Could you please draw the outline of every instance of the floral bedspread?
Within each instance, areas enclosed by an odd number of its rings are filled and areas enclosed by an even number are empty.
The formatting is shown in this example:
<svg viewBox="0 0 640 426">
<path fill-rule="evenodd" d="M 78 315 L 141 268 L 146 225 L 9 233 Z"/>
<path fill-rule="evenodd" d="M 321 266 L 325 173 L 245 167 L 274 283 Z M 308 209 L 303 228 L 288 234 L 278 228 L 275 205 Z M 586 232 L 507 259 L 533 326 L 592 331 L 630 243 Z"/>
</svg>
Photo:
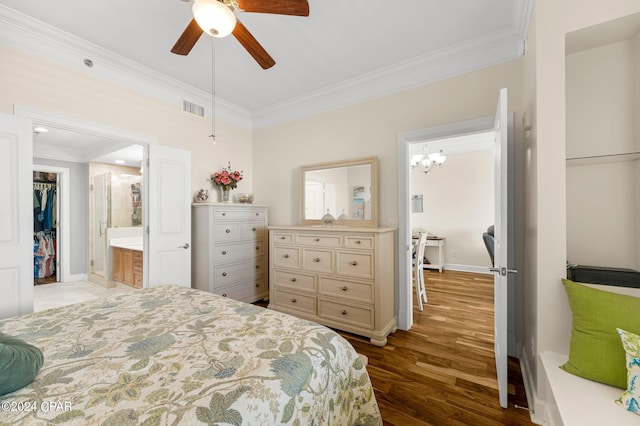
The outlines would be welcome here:
<svg viewBox="0 0 640 426">
<path fill-rule="evenodd" d="M 336 333 L 320 325 L 280 313 L 196 290 L 173 286 L 162 286 L 0 321 L 0 331 L 23 339 L 42 349 L 46 360 L 35 380 L 24 388 L 0 398 L 0 425 L 70 424 L 139 425 L 281 425 L 381 425 L 382 421 L 366 369 L 351 345 Z"/>
</svg>

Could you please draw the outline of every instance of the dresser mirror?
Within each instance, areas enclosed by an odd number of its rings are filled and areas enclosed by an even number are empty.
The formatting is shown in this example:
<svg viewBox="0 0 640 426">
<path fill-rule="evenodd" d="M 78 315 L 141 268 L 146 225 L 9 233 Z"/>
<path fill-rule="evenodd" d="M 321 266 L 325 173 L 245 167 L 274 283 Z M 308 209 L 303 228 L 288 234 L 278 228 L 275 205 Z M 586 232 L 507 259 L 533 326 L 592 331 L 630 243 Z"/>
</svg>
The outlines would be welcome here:
<svg viewBox="0 0 640 426">
<path fill-rule="evenodd" d="M 333 225 L 341 226 L 377 226 L 378 218 L 377 191 L 377 157 L 369 157 L 359 159 L 311 165 L 301 167 L 302 183 L 301 225 L 322 225 L 325 221 L 327 213 L 334 217 Z"/>
</svg>

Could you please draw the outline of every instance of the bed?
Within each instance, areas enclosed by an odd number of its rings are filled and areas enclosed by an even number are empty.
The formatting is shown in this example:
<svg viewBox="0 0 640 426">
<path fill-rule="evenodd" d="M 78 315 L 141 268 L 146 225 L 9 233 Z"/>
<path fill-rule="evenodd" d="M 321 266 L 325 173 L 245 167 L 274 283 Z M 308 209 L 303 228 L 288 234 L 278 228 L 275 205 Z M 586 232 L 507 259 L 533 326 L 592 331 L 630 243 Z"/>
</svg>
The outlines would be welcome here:
<svg viewBox="0 0 640 426">
<path fill-rule="evenodd" d="M 174 286 L 160 286 L 0 321 L 0 331 L 20 338 L 40 348 L 44 354 L 44 364 L 33 382 L 26 387 L 1 397 L 0 424 L 23 425 L 45 424 L 166 425 L 182 424 L 255 425 L 381 425 L 382 421 L 368 374 L 362 360 L 347 341 L 326 327 L 281 313 L 196 290 Z"/>
</svg>

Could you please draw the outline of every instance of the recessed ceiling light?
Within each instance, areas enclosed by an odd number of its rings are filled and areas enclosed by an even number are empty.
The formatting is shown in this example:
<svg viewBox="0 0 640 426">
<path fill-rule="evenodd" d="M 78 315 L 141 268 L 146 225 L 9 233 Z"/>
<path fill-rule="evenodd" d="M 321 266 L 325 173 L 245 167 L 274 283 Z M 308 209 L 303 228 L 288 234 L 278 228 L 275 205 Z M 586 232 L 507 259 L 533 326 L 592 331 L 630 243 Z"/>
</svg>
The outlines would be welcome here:
<svg viewBox="0 0 640 426">
<path fill-rule="evenodd" d="M 115 160 L 115 163 L 118 164 L 122 165 L 126 163 L 125 162 L 124 160 Z"/>
</svg>

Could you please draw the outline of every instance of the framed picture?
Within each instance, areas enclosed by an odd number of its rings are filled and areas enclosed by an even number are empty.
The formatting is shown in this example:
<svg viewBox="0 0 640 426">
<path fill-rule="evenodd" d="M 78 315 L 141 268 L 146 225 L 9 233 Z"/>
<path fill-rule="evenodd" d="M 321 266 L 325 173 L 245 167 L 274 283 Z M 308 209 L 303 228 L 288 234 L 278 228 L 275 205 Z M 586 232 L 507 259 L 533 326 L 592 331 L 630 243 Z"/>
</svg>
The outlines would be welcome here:
<svg viewBox="0 0 640 426">
<path fill-rule="evenodd" d="M 414 213 L 422 213 L 423 211 L 423 195 L 421 194 L 411 195 L 411 212 Z"/>
</svg>

